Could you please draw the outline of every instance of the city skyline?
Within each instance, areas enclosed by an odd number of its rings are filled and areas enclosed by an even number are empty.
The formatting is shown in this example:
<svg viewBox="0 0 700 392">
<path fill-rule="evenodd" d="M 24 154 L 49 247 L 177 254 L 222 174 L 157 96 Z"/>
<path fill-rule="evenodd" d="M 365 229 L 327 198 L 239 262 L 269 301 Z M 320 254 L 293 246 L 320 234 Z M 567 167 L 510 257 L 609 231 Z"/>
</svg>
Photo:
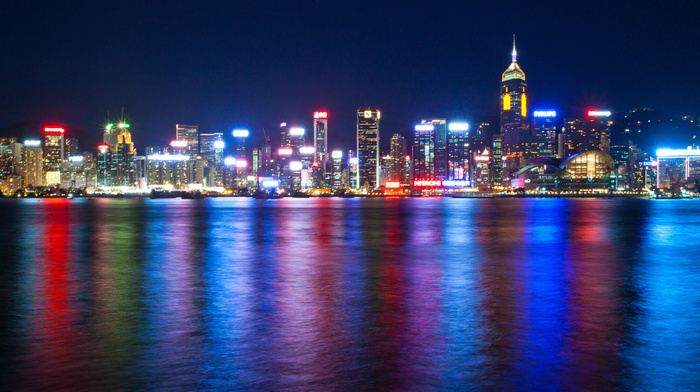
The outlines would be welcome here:
<svg viewBox="0 0 700 392">
<path fill-rule="evenodd" d="M 7 12 L 12 22 L 3 28 L 27 32 L 6 45 L 5 52 L 16 61 L 2 65 L 4 74 L 14 76 L 3 81 L 1 128 L 26 120 L 62 124 L 69 128 L 100 133 L 106 111 L 126 107 L 127 116 L 138 132 L 133 135 L 140 146 L 156 144 L 171 133 L 173 123 L 197 124 L 205 132 L 227 132 L 234 128 L 271 129 L 280 122 L 309 122 L 307 111 L 324 110 L 331 114 L 328 149 L 348 146 L 356 135 L 352 108 L 368 106 L 382 109 L 385 134 L 401 133 L 410 137 L 413 126 L 420 118 L 441 117 L 475 121 L 479 115 L 498 115 L 498 77 L 509 56 L 512 33 L 517 36 L 519 61 L 527 71 L 530 91 L 527 104 L 532 108 L 556 108 L 562 113 L 579 113 L 592 108 L 605 108 L 621 114 L 638 107 L 652 107 L 673 116 L 698 115 L 692 91 L 683 87 L 699 56 L 692 50 L 691 9 L 672 9 L 659 14 L 649 9 L 615 4 L 606 8 L 575 6 L 529 9 L 519 4 L 513 7 L 450 5 L 349 7 L 320 3 L 310 5 L 267 7 L 252 5 L 229 6 L 213 9 L 143 9 L 133 6 L 92 5 L 68 11 L 58 4 L 31 12 L 16 6 Z M 117 23 L 122 29 L 98 23 L 97 15 L 109 15 L 128 23 Z M 422 16 L 441 15 L 439 23 L 419 23 Z M 39 41 L 46 50 L 40 54 L 27 49 Z M 57 29 L 49 30 L 50 20 L 61 20 Z M 154 27 L 148 27 L 142 16 L 147 12 Z M 187 14 L 192 22 L 176 30 Z M 429 47 L 441 55 L 423 55 Z M 210 21 L 212 28 L 195 30 Z M 246 16 L 260 23 L 245 22 Z M 307 26 L 311 18 L 319 23 Z"/>
</svg>

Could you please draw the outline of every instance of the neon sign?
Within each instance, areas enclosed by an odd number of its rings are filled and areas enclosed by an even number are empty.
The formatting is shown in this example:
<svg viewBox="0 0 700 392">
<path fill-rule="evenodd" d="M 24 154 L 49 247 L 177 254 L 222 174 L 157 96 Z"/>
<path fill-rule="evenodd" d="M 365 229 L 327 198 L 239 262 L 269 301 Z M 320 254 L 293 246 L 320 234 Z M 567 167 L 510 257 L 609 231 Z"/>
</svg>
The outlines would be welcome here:
<svg viewBox="0 0 700 392">
<path fill-rule="evenodd" d="M 234 129 L 232 133 L 233 135 L 233 137 L 240 137 L 244 138 L 248 137 L 250 133 L 249 130 L 243 129 Z"/>
<path fill-rule="evenodd" d="M 586 114 L 590 117 L 607 117 L 611 116 L 611 112 L 609 111 L 603 111 L 589 110 Z"/>
<path fill-rule="evenodd" d="M 415 131 L 434 131 L 434 125 L 430 124 L 419 124 L 421 125 L 417 125 L 414 127 Z"/>
<path fill-rule="evenodd" d="M 218 140 L 214 142 L 214 148 L 217 149 L 222 149 L 226 146 L 225 145 L 224 141 Z"/>
<path fill-rule="evenodd" d="M 185 148 L 188 146 L 188 142 L 184 140 L 175 140 L 170 142 L 171 147 L 181 148 Z"/>
<path fill-rule="evenodd" d="M 24 143 L 25 146 L 31 147 L 40 146 L 41 142 L 38 140 L 26 140 Z"/>
<path fill-rule="evenodd" d="M 468 180 L 446 180 L 442 181 L 442 186 L 445 187 L 465 187 L 470 186 L 470 181 Z"/>
<path fill-rule="evenodd" d="M 343 153 L 342 151 L 338 151 L 336 150 L 337 151 L 332 151 L 331 156 L 334 159 L 342 159 L 343 155 Z"/>
<path fill-rule="evenodd" d="M 480 162 L 488 162 L 490 159 L 490 157 L 488 156 L 475 156 L 475 161 Z"/>
<path fill-rule="evenodd" d="M 556 117 L 557 115 L 556 111 L 552 110 L 537 110 L 533 112 L 533 116 L 536 117 L 545 118 L 549 118 Z"/>
<path fill-rule="evenodd" d="M 469 124 L 467 123 L 451 123 L 448 125 L 448 129 L 451 131 L 467 131 L 469 128 Z"/>
<path fill-rule="evenodd" d="M 400 182 L 396 181 L 391 181 L 393 182 L 386 182 L 385 187 L 388 188 L 400 188 Z"/>
<path fill-rule="evenodd" d="M 290 135 L 298 135 L 296 136 L 304 135 L 305 132 L 303 128 L 291 128 L 290 131 Z"/>
<path fill-rule="evenodd" d="M 442 185 L 442 181 L 438 179 L 415 179 L 413 182 L 413 186 L 416 187 L 441 187 Z"/>
<path fill-rule="evenodd" d="M 245 160 L 236 160 L 235 164 L 236 168 L 246 168 L 247 166 L 247 161 Z"/>
<path fill-rule="evenodd" d="M 61 133 L 61 134 L 65 133 L 65 129 L 60 127 L 45 127 L 44 130 L 45 133 Z"/>
<path fill-rule="evenodd" d="M 314 118 L 317 119 L 327 119 L 328 117 L 328 112 L 324 111 L 320 111 L 318 112 L 314 112 Z"/>
<path fill-rule="evenodd" d="M 280 148 L 278 151 L 278 155 L 292 155 L 292 149 L 290 148 Z"/>
</svg>

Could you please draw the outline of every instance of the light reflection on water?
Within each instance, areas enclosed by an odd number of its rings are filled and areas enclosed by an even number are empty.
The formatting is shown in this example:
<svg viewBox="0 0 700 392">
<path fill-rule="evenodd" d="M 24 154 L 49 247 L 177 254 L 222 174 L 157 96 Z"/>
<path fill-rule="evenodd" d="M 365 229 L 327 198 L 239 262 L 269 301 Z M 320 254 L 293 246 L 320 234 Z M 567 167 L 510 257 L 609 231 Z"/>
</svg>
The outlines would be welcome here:
<svg viewBox="0 0 700 392">
<path fill-rule="evenodd" d="M 700 388 L 700 262 L 696 252 L 700 239 L 700 201 L 593 200 L 321 199 L 92 200 L 0 200 L 0 248 L 3 266 L 0 275 L 0 372 L 3 388 L 19 390 L 402 390 L 691 390 Z"/>
</svg>

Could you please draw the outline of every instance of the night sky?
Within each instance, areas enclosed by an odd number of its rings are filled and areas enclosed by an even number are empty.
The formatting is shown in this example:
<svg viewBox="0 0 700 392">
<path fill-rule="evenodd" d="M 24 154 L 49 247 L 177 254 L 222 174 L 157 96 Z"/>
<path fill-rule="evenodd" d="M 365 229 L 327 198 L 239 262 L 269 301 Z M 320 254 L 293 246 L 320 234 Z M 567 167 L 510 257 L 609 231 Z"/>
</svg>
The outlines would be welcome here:
<svg viewBox="0 0 700 392">
<path fill-rule="evenodd" d="M 382 109 L 381 137 L 386 141 L 395 131 L 409 135 L 413 124 L 426 116 L 475 121 L 481 115 L 497 115 L 500 75 L 510 63 L 512 34 L 516 34 L 519 63 L 527 75 L 531 108 L 553 108 L 564 114 L 579 114 L 590 108 L 605 108 L 623 114 L 635 107 L 652 107 L 673 116 L 700 115 L 697 78 L 700 61 L 699 2 L 659 2 L 653 6 L 638 2 L 551 2 L 481 3 L 451 2 L 231 1 L 205 6 L 196 1 L 175 5 L 171 2 L 75 1 L 67 2 L 4 2 L 0 27 L 2 56 L 0 86 L 0 128 L 24 121 L 59 124 L 99 135 L 108 116 L 125 108 L 139 152 L 148 144 L 164 145 L 174 137 L 175 123 L 198 124 L 202 132 L 228 132 L 235 126 L 276 134 L 281 121 L 310 128 L 312 111 L 329 110 L 329 148 L 350 148 L 355 142 L 355 110 L 362 105 Z"/>
</svg>

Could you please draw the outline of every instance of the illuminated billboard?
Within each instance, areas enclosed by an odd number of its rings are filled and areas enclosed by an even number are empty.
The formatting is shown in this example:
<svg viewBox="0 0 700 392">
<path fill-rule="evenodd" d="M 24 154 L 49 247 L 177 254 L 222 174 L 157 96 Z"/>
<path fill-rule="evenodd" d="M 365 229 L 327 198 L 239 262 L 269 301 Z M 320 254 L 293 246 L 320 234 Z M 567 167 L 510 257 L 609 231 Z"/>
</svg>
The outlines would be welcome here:
<svg viewBox="0 0 700 392">
<path fill-rule="evenodd" d="M 235 165 L 236 168 L 246 168 L 247 166 L 247 161 L 245 160 L 236 160 Z"/>
<path fill-rule="evenodd" d="M 343 156 L 343 152 L 341 151 L 335 150 L 337 151 L 332 151 L 331 156 L 334 159 L 342 159 Z"/>
<path fill-rule="evenodd" d="M 111 147 L 107 144 L 99 144 L 98 146 L 98 150 L 103 153 L 109 150 L 110 148 Z"/>
<path fill-rule="evenodd" d="M 441 187 L 442 185 L 442 181 L 438 179 L 414 179 L 413 184 L 414 187 Z"/>
<path fill-rule="evenodd" d="M 291 128 L 290 131 L 290 135 L 301 136 L 299 135 L 304 135 L 305 132 L 303 128 L 298 128 Z"/>
<path fill-rule="evenodd" d="M 314 147 L 301 147 L 299 150 L 301 154 L 305 155 L 314 154 L 315 150 Z"/>
<path fill-rule="evenodd" d="M 466 187 L 470 186 L 470 181 L 468 180 L 443 180 L 442 182 L 442 186 L 445 187 Z"/>
<path fill-rule="evenodd" d="M 434 125 L 430 124 L 419 124 L 414 127 L 415 131 L 434 131 Z"/>
<path fill-rule="evenodd" d="M 611 116 L 611 112 L 609 111 L 602 111 L 590 110 L 586 114 L 590 117 L 609 117 Z"/>
<path fill-rule="evenodd" d="M 533 112 L 533 117 L 546 118 L 552 118 L 557 116 L 557 115 L 556 111 L 552 110 L 537 110 Z"/>
<path fill-rule="evenodd" d="M 317 119 L 327 119 L 328 117 L 328 112 L 324 111 L 317 111 L 319 112 L 314 112 L 314 118 Z"/>
<path fill-rule="evenodd" d="M 166 161 L 184 161 L 189 160 L 189 156 L 180 154 L 153 154 L 147 156 L 148 161 L 149 160 Z"/>
<path fill-rule="evenodd" d="M 292 161 L 294 162 L 290 162 L 290 170 L 295 171 L 300 171 L 303 167 L 303 166 L 302 162 L 296 161 Z"/>
<path fill-rule="evenodd" d="M 239 137 L 244 138 L 248 137 L 250 133 L 249 130 L 243 129 L 234 129 L 232 135 L 233 133 L 233 137 Z"/>
<path fill-rule="evenodd" d="M 476 162 L 486 162 L 490 161 L 490 156 L 478 155 L 474 158 Z"/>
<path fill-rule="evenodd" d="M 227 166 L 231 166 L 235 165 L 236 161 L 237 160 L 233 157 L 226 157 L 224 160 L 224 164 Z"/>
<path fill-rule="evenodd" d="M 214 148 L 217 149 L 222 149 L 226 146 L 225 145 L 224 141 L 218 140 L 214 142 Z"/>
<path fill-rule="evenodd" d="M 188 146 L 188 142 L 185 140 L 175 140 L 170 142 L 171 147 L 180 148 L 185 148 Z"/>
<path fill-rule="evenodd" d="M 82 156 L 70 156 L 69 159 L 70 162 L 75 162 L 73 163 L 82 162 L 84 161 L 84 157 Z"/>
<path fill-rule="evenodd" d="M 26 140 L 24 143 L 25 146 L 30 147 L 34 147 L 39 146 L 41 145 L 41 141 L 37 140 Z"/>
<path fill-rule="evenodd" d="M 351 157 L 349 160 L 349 164 L 352 164 L 356 165 L 360 162 L 359 161 L 358 157 Z"/>
<path fill-rule="evenodd" d="M 292 155 L 292 151 L 293 152 L 291 148 L 280 148 L 278 151 L 278 155 Z"/>
<path fill-rule="evenodd" d="M 467 131 L 469 128 L 469 124 L 467 123 L 451 123 L 448 125 L 448 129 L 451 131 Z"/>
<path fill-rule="evenodd" d="M 391 182 L 386 182 L 385 187 L 388 188 L 400 188 L 401 185 L 400 182 L 396 181 L 389 181 Z"/>
<path fill-rule="evenodd" d="M 279 186 L 279 181 L 274 179 L 275 178 L 262 178 L 261 177 L 260 182 L 262 188 L 278 188 Z"/>
<path fill-rule="evenodd" d="M 683 158 L 691 156 L 700 156 L 700 149 L 657 149 L 657 157 L 661 158 L 662 157 L 674 157 Z"/>
<path fill-rule="evenodd" d="M 60 127 L 45 127 L 44 130 L 45 133 L 58 133 L 62 134 L 65 133 L 65 129 Z"/>
</svg>

